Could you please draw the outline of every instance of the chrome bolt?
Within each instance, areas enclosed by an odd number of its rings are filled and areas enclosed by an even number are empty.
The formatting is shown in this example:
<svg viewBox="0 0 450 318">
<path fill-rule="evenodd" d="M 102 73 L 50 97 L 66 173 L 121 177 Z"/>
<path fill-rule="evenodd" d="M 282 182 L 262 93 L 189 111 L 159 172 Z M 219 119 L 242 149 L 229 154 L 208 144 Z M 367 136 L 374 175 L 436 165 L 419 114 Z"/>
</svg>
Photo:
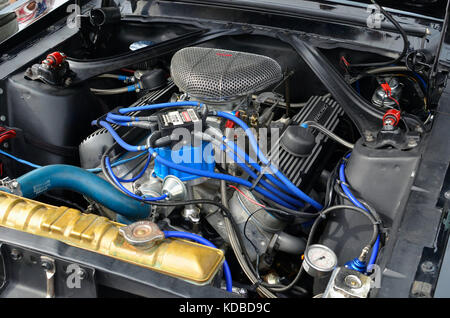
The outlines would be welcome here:
<svg viewBox="0 0 450 318">
<path fill-rule="evenodd" d="M 45 269 L 47 271 L 49 271 L 53 269 L 53 264 L 50 262 L 45 260 L 41 262 L 41 267 Z"/>
<path fill-rule="evenodd" d="M 15 249 L 12 249 L 10 253 L 11 259 L 15 261 L 18 261 L 22 259 L 22 254 L 19 250 Z"/>
<path fill-rule="evenodd" d="M 450 200 L 450 190 L 449 190 L 444 193 L 444 197 L 448 200 Z"/>
<path fill-rule="evenodd" d="M 374 136 L 370 133 L 366 133 L 365 136 L 365 140 L 368 142 L 373 142 L 375 140 Z"/>
<path fill-rule="evenodd" d="M 88 277 L 88 274 L 86 270 L 80 267 L 78 271 L 78 276 L 80 279 L 84 279 Z"/>
<path fill-rule="evenodd" d="M 361 281 L 357 276 L 353 275 L 349 275 L 345 277 L 344 281 L 347 286 L 354 289 L 359 288 L 362 286 L 362 282 Z"/>
<path fill-rule="evenodd" d="M 426 261 L 421 264 L 421 268 L 424 273 L 431 273 L 435 271 L 435 265 L 430 261 Z"/>
<path fill-rule="evenodd" d="M 408 146 L 411 147 L 416 147 L 417 145 L 417 141 L 415 140 L 409 140 L 408 142 Z"/>
</svg>

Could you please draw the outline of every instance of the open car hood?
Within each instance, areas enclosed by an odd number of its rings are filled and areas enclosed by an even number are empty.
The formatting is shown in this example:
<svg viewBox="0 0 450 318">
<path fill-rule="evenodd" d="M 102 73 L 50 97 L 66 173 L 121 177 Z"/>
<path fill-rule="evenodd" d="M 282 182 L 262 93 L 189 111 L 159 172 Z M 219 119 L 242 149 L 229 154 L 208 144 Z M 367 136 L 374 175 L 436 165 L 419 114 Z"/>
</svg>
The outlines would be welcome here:
<svg viewBox="0 0 450 318">
<path fill-rule="evenodd" d="M 446 0 L 382 0 L 377 2 L 383 6 L 404 11 L 430 16 L 438 18 L 443 18 L 445 12 Z M 346 0 L 332 0 L 330 1 L 325 1 L 323 2 L 346 3 L 361 3 L 368 4 L 372 2 L 369 0 L 354 0 L 350 1 Z"/>
<path fill-rule="evenodd" d="M 384 7 L 392 9 L 437 18 L 444 18 L 445 11 L 447 0 L 379 0 L 378 3 Z M 330 5 L 335 4 L 341 4 L 360 7 L 362 6 L 366 7 L 367 5 L 371 4 L 371 0 L 307 0 L 305 1 L 317 2 Z M 249 0 L 245 2 L 261 3 L 262 2 L 281 5 L 294 5 L 298 4 L 298 0 L 266 0 L 262 1 L 258 0 Z M 219 2 L 214 0 L 209 0 L 212 2 Z M 234 3 L 237 1 L 229 1 Z"/>
</svg>

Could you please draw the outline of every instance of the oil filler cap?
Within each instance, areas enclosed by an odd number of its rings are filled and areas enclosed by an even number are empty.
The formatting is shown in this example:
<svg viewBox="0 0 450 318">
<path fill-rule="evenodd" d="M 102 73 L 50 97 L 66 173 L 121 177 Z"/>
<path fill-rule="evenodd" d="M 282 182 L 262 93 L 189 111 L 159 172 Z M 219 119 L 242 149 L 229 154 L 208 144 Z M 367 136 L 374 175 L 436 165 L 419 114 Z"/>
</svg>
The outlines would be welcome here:
<svg viewBox="0 0 450 318">
<path fill-rule="evenodd" d="M 305 128 L 299 125 L 290 125 L 286 130 L 281 139 L 280 143 L 283 148 L 293 156 L 301 157 L 305 157 L 311 154 L 313 149 L 316 144 L 315 140 L 315 136 L 310 132 L 308 128 Z"/>
<path fill-rule="evenodd" d="M 142 221 L 138 221 L 127 226 L 119 228 L 119 232 L 129 244 L 138 247 L 150 247 L 156 242 L 164 239 L 164 234 L 155 223 L 148 221 L 144 220 Z"/>
</svg>

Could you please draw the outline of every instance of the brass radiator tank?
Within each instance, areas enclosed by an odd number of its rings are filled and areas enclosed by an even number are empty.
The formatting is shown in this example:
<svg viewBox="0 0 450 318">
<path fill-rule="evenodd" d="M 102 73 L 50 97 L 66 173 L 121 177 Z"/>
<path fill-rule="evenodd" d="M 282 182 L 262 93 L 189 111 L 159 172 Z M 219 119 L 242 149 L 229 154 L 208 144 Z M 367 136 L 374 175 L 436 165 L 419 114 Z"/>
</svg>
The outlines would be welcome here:
<svg viewBox="0 0 450 318">
<path fill-rule="evenodd" d="M 104 217 L 91 214 L 85 214 L 75 209 L 53 206 L 0 191 L 0 226 L 24 232 L 57 240 L 72 246 L 91 251 L 108 256 L 188 281 L 197 285 L 204 285 L 209 283 L 214 277 L 224 260 L 224 255 L 221 250 L 208 247 L 189 241 L 177 239 L 166 239 L 157 242 L 149 248 L 139 248 L 128 243 L 119 232 L 119 228 L 123 226 Z"/>
</svg>

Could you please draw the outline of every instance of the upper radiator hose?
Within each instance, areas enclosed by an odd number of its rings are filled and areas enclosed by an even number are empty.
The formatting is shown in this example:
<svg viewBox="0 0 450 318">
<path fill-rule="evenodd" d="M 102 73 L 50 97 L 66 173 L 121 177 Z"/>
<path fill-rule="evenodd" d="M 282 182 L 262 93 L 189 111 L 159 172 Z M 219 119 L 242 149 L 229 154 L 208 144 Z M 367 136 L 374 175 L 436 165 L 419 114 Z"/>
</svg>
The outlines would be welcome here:
<svg viewBox="0 0 450 318">
<path fill-rule="evenodd" d="M 99 203 L 107 208 L 127 217 L 136 218 L 144 218 L 148 216 L 150 210 L 149 206 L 141 202 L 135 200 L 123 194 L 117 190 L 109 183 L 96 175 L 78 167 L 67 165 L 58 165 L 49 165 L 32 171 L 18 178 L 17 181 L 20 186 L 21 196 L 28 198 L 34 198 L 44 192 L 55 189 L 63 189 L 75 191 L 90 198 Z"/>
</svg>

